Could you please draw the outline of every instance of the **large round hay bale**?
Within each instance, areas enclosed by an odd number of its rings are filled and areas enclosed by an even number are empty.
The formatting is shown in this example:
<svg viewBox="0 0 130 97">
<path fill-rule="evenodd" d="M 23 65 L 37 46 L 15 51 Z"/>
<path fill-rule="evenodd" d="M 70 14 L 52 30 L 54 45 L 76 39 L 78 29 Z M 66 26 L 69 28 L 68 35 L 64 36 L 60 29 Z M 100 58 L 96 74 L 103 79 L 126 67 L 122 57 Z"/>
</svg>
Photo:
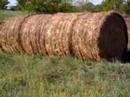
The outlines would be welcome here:
<svg viewBox="0 0 130 97">
<path fill-rule="evenodd" d="M 3 22 L 0 29 L 0 37 L 1 35 L 0 40 L 1 49 L 6 52 L 8 52 L 15 53 L 13 52 L 18 53 L 16 52 L 21 53 L 22 53 L 21 43 L 20 45 L 19 40 L 20 37 L 19 36 L 20 29 L 24 19 L 25 18 L 28 16 L 17 16 L 19 17 L 10 18 L 7 20 L 3 21 Z"/>
<path fill-rule="evenodd" d="M 122 16 L 115 12 L 106 12 L 94 13 L 90 13 L 86 12 L 88 13 L 60 13 L 51 15 L 49 14 L 26 16 L 16 17 L 5 21 L 1 24 L 0 33 L 0 48 L 8 52 L 24 52 L 28 54 L 36 54 L 49 55 L 68 56 L 72 55 L 73 56 L 79 57 L 85 59 L 90 59 L 99 60 L 103 58 L 110 60 L 116 58 L 121 58 L 126 50 L 127 48 L 128 41 L 127 28 L 124 20 Z"/>
<path fill-rule="evenodd" d="M 45 46 L 45 37 L 46 29 L 46 25 L 47 25 L 49 21 L 52 16 L 53 15 L 42 15 L 40 23 L 40 27 L 39 32 L 37 32 L 38 37 L 37 37 L 36 41 L 38 45 L 38 53 L 44 55 L 46 55 L 47 54 Z"/>
<path fill-rule="evenodd" d="M 117 58 L 121 58 L 125 51 L 126 51 L 128 42 L 127 28 L 124 20 L 120 15 L 114 12 L 110 12 L 106 13 L 107 12 L 103 12 L 101 13 L 96 13 L 90 14 L 90 13 L 80 16 L 73 27 L 72 40 L 72 50 L 74 53 L 74 55 L 80 57 L 84 59 L 92 59 L 99 60 L 102 58 L 108 59 L 109 60 Z"/>
<path fill-rule="evenodd" d="M 40 24 L 39 24 L 41 20 L 41 15 L 35 15 L 31 16 L 27 18 L 26 19 L 23 24 L 22 24 L 20 33 L 21 37 L 21 44 L 25 52 L 25 53 L 30 54 L 36 54 L 38 51 L 36 40 L 37 34 L 39 32 L 40 28 Z"/>
<path fill-rule="evenodd" d="M 77 18 L 79 13 L 78 14 L 74 13 L 69 13 L 71 14 L 65 13 L 57 13 L 59 14 L 54 14 L 49 20 L 48 24 L 46 25 L 44 31 L 45 29 L 45 48 L 48 55 L 58 55 L 60 56 L 71 55 L 69 48 L 69 44 L 70 40 L 68 39 L 70 39 L 70 35 L 72 32 L 72 27 L 74 22 Z"/>
<path fill-rule="evenodd" d="M 126 51 L 127 50 L 128 42 L 128 36 L 127 27 L 125 21 L 122 16 L 116 13 L 112 12 L 104 14 L 107 16 L 104 19 L 104 23 L 103 21 L 102 25 L 98 39 L 98 47 L 100 51 L 100 57 L 107 58 L 105 59 L 121 58 Z"/>
<path fill-rule="evenodd" d="M 57 13 L 59 14 L 54 14 L 49 20 L 47 24 L 46 24 L 44 28 L 45 40 L 45 45 L 46 53 L 49 55 L 54 55 L 55 53 L 56 48 L 55 50 L 56 45 L 58 45 L 57 40 L 58 40 L 57 37 L 58 33 L 59 34 L 63 32 L 59 32 L 58 29 L 59 29 L 58 24 L 62 19 L 64 16 L 64 14 L 62 13 Z M 59 51 L 59 48 L 56 50 Z"/>
<path fill-rule="evenodd" d="M 23 32 L 21 32 L 22 28 L 22 27 L 26 21 L 31 15 L 30 14 L 26 14 L 28 15 L 14 17 L 4 20 L 1 26 L 0 30 L 0 34 L 1 38 L 0 41 L 1 49 L 6 52 L 17 53 L 25 53 L 24 46 L 23 48 L 22 41 L 23 43 L 22 38 L 22 36 L 21 38 Z"/>
</svg>

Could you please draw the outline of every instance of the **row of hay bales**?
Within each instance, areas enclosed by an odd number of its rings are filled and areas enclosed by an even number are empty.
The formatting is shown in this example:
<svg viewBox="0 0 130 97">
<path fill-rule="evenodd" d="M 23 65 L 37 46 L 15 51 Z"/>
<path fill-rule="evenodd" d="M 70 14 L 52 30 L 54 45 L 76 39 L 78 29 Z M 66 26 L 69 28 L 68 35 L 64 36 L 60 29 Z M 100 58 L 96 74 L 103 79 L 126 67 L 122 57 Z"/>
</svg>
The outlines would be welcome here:
<svg viewBox="0 0 130 97">
<path fill-rule="evenodd" d="M 110 59 L 117 58 L 121 58 L 123 54 L 126 50 L 127 48 L 128 38 L 126 25 L 123 18 L 118 14 L 114 12 L 89 13 L 83 12 L 85 13 L 59 13 L 51 15 L 49 14 L 30 15 L 20 16 L 16 17 L 5 20 L 0 26 L 0 47 L 2 51 L 13 53 L 19 53 L 36 54 L 49 55 L 68 56 L 72 56 L 79 57 L 85 59 L 89 59 L 100 60 L 101 58 Z"/>
</svg>

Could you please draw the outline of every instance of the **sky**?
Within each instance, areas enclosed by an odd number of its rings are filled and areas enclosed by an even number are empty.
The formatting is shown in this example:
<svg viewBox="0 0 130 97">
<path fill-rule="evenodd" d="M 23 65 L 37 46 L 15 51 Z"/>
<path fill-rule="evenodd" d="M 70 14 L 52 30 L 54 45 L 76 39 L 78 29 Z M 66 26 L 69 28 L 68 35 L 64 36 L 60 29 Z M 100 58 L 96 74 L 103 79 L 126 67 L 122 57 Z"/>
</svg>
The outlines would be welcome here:
<svg viewBox="0 0 130 97">
<path fill-rule="evenodd" d="M 16 5 L 17 1 L 16 3 L 16 0 L 7 0 L 11 3 L 9 5 L 11 6 Z M 89 0 L 95 4 L 100 4 L 102 1 L 103 0 Z"/>
<path fill-rule="evenodd" d="M 103 0 L 89 0 L 95 4 L 100 4 L 102 1 Z"/>
</svg>

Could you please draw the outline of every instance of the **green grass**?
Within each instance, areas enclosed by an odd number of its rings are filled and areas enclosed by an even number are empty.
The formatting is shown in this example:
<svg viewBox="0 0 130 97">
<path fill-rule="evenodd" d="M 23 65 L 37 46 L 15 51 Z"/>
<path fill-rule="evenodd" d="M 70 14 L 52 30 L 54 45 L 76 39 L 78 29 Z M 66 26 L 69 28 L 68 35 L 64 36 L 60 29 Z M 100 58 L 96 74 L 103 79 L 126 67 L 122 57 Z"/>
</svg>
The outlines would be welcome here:
<svg viewBox="0 0 130 97">
<path fill-rule="evenodd" d="M 27 12 L 16 11 L 12 11 L 0 10 L 0 18 L 1 20 L 6 19 L 6 18 L 15 16 L 22 15 L 26 14 Z"/>
<path fill-rule="evenodd" d="M 0 53 L 0 97 L 130 97 L 130 64 L 121 64 L 120 62 L 110 63 L 106 61 L 97 62 L 93 62 L 88 60 L 84 61 L 83 60 L 70 57 L 63 57 L 63 58 L 52 56 L 37 56 L 19 55 L 15 54 L 15 55 Z"/>
<path fill-rule="evenodd" d="M 105 61 L 106 60 L 99 62 L 95 62 L 88 60 L 84 61 L 80 59 L 69 57 L 62 57 L 64 58 L 53 56 L 39 56 L 41 55 L 34 56 L 22 55 L 14 54 L 14 55 L 1 52 L 0 53 L 0 97 L 130 97 L 130 64 L 123 64 L 117 61 L 112 63 Z M 18 15 L 22 15 L 26 12 L 0 11 L 0 19 L 4 19 L 10 17 Z"/>
</svg>

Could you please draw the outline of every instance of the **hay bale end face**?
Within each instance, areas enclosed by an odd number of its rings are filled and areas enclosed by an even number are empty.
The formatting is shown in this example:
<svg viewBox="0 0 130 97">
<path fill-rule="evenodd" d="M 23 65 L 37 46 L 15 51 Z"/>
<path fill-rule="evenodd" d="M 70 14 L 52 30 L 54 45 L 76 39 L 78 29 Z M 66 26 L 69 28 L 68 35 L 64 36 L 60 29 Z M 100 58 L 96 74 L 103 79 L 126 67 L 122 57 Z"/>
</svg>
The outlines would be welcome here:
<svg viewBox="0 0 130 97">
<path fill-rule="evenodd" d="M 98 46 L 100 50 L 100 56 L 107 59 L 121 58 L 126 51 L 127 51 L 128 41 L 128 36 L 127 27 L 125 21 L 122 16 L 116 13 L 112 12 L 113 13 L 106 14 L 106 15 L 105 19 L 101 27 L 100 32 L 98 39 Z"/>
<path fill-rule="evenodd" d="M 80 57 L 84 59 L 94 59 L 99 60 L 102 58 L 109 59 L 107 60 L 116 59 L 120 59 L 123 55 L 127 48 L 128 41 L 127 28 L 124 20 L 123 17 L 118 14 L 114 12 L 102 12 L 100 13 L 87 13 L 80 16 L 79 17 L 76 21 L 74 27 L 73 25 L 72 40 L 72 47 L 74 54 L 74 56 L 76 56 Z"/>
<path fill-rule="evenodd" d="M 14 53 L 40 54 L 45 55 L 71 56 L 79 57 L 85 59 L 90 59 L 99 60 L 102 58 L 108 59 L 109 60 L 117 58 L 118 59 L 122 57 L 127 48 L 128 41 L 127 28 L 124 20 L 123 17 L 115 12 L 102 12 L 100 13 L 60 13 L 51 15 L 49 14 L 26 16 L 15 17 L 4 21 L 1 25 L 0 32 L 0 48 L 4 51 Z"/>
</svg>

